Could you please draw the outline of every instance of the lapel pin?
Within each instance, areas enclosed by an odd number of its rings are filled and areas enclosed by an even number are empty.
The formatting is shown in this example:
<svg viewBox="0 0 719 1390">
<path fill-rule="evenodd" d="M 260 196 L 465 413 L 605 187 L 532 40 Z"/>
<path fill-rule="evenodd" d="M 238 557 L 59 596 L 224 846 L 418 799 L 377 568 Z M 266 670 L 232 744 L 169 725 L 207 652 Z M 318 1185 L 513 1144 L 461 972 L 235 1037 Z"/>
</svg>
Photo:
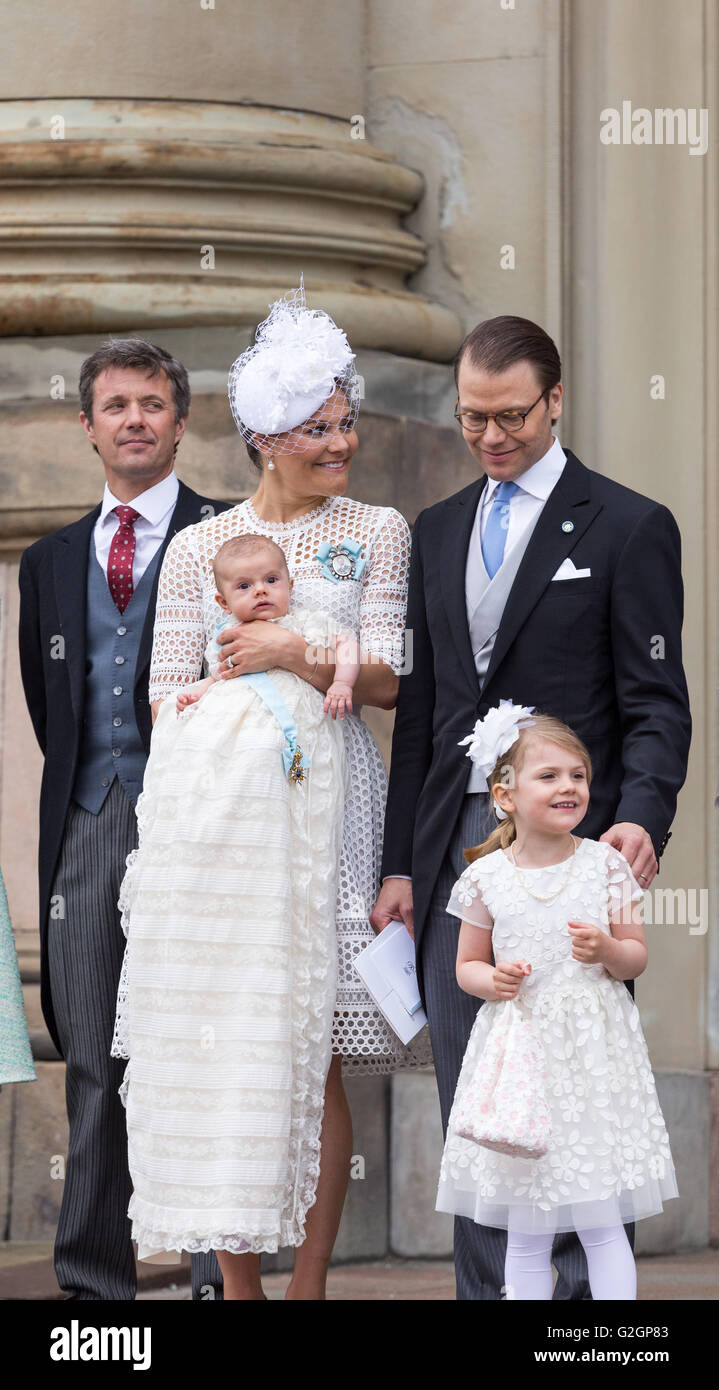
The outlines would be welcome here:
<svg viewBox="0 0 719 1390">
<path fill-rule="evenodd" d="M 574 522 L 567 520 L 562 523 L 562 531 L 566 533 L 571 533 L 574 529 Z"/>
</svg>

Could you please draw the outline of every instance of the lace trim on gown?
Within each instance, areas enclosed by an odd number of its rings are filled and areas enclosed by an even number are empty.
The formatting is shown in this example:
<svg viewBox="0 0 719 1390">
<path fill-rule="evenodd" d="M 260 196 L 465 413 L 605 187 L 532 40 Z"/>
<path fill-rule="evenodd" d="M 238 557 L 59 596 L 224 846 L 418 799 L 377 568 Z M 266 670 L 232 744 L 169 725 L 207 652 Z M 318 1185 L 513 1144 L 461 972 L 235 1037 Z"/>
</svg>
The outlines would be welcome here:
<svg viewBox="0 0 719 1390">
<path fill-rule="evenodd" d="M 331 1053 L 331 1029 L 336 987 L 334 913 L 344 786 L 344 746 L 339 728 L 323 716 L 321 694 L 288 672 L 271 673 L 292 713 L 311 766 L 307 782 L 289 785 L 282 768 L 283 733 L 258 695 L 244 682 L 222 682 L 177 719 L 173 700 L 163 703 L 155 726 L 143 790 L 137 804 L 139 845 L 128 857 L 119 903 L 127 940 L 111 1053 L 129 1058 L 120 1092 L 127 1109 L 128 1148 L 133 1190 L 129 1210 L 140 1259 L 164 1250 L 262 1252 L 302 1243 L 307 1212 L 316 1197 L 325 1081 Z"/>
</svg>

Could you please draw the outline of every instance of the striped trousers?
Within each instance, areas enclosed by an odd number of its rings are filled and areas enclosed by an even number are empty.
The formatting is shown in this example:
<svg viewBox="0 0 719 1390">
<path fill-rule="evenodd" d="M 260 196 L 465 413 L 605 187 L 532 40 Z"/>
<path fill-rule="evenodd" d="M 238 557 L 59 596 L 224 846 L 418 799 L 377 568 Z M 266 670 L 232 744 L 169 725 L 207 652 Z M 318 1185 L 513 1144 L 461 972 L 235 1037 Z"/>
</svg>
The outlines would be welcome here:
<svg viewBox="0 0 719 1390">
<path fill-rule="evenodd" d="M 444 911 L 454 884 L 467 866 L 462 850 L 482 842 L 496 823 L 486 793 L 467 794 L 438 878 L 421 941 L 422 964 L 425 998 L 444 1130 L 445 1134 L 463 1057 L 481 1000 L 462 992 L 456 981 L 456 960 L 460 921 Z M 499 1300 L 502 1296 L 507 1238 L 506 1231 L 480 1225 L 467 1218 L 455 1217 L 455 1268 L 458 1300 Z M 552 1259 L 559 1274 L 553 1296 L 555 1300 L 591 1300 L 585 1252 L 574 1231 L 555 1236 Z M 634 1225 L 624 1228 L 633 1247 Z"/>
<path fill-rule="evenodd" d="M 49 975 L 53 1007 L 66 1066 L 66 1094 L 69 1134 L 63 1193 L 54 1252 L 55 1270 L 60 1287 L 76 1300 L 134 1300 L 136 1293 L 136 1268 L 127 1209 L 131 1193 L 124 1108 L 118 1094 L 126 1063 L 110 1056 L 118 983 L 125 942 L 116 905 L 128 855 L 138 842 L 135 809 L 116 777 L 97 816 L 71 801 L 53 890 L 56 906 L 48 928 Z M 222 1280 L 215 1254 L 192 1257 L 193 1299 L 222 1298 Z"/>
</svg>

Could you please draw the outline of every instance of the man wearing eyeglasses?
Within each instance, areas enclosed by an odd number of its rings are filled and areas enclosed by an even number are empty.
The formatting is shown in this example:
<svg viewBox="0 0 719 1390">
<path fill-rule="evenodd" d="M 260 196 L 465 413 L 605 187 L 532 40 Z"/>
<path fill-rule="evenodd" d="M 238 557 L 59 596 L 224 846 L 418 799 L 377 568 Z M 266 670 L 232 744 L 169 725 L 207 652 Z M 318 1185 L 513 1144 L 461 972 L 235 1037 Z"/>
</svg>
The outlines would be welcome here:
<svg viewBox="0 0 719 1390">
<path fill-rule="evenodd" d="M 554 342 L 537 324 L 507 315 L 481 324 L 466 337 L 455 360 L 456 419 L 481 476 L 469 487 L 419 514 L 414 528 L 407 619 L 413 638 L 413 668 L 401 679 L 395 720 L 380 894 L 371 918 L 375 931 L 400 918 L 415 936 L 419 981 L 429 1021 L 444 1130 L 479 1001 L 458 989 L 455 970 L 459 922 L 445 911 L 452 885 L 465 869 L 464 848 L 484 841 L 496 823 L 481 778 L 460 743 L 489 708 L 505 698 L 557 717 L 572 727 L 588 747 L 593 767 L 590 807 L 576 833 L 609 842 L 626 857 L 641 887 L 648 888 L 657 872 L 687 768 L 692 723 L 680 649 L 683 606 L 679 530 L 669 509 L 588 468 L 552 434 L 562 408 L 561 362 Z M 507 1233 L 456 1217 L 455 1260 L 458 1299 L 501 1299 Z M 559 1273 L 554 1299 L 590 1299 L 584 1252 L 574 1232 L 556 1236 L 552 1257 Z"/>
</svg>

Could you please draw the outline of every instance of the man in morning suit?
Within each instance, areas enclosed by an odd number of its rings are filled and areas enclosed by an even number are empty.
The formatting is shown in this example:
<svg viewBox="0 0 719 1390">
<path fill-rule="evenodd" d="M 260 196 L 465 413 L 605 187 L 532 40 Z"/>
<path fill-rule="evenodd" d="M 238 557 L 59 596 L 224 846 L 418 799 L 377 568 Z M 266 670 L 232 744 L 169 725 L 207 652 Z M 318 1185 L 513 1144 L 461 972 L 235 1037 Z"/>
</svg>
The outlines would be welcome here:
<svg viewBox="0 0 719 1390">
<path fill-rule="evenodd" d="M 392 749 L 380 894 L 371 919 L 376 931 L 401 918 L 415 934 L 420 984 L 429 1022 L 445 1131 L 462 1059 L 480 1000 L 461 992 L 454 976 L 459 921 L 445 912 L 451 888 L 466 866 L 462 849 L 483 842 L 496 823 L 478 775 L 459 743 L 501 698 L 557 717 L 573 728 L 589 749 L 593 767 L 590 807 L 576 833 L 609 842 L 625 856 L 641 886 L 648 888 L 658 868 L 687 768 L 691 723 L 681 652 L 683 601 L 678 527 L 667 507 L 585 467 L 551 432 L 562 408 L 561 364 L 555 344 L 540 327 L 522 318 L 504 316 L 480 324 L 464 340 L 456 359 L 457 415 L 466 444 L 484 475 L 469 487 L 420 513 L 414 529 L 406 621 L 413 635 L 413 666 L 400 682 Z M 458 1299 L 490 1300 L 502 1297 L 507 1233 L 455 1218 L 455 1260 Z M 585 1254 L 575 1232 L 556 1236 L 552 1255 L 559 1274 L 555 1299 L 590 1299 Z"/>
<path fill-rule="evenodd" d="M 118 1094 L 126 1063 L 110 1057 L 119 976 L 125 943 L 116 902 L 127 856 L 137 843 L 135 805 L 142 786 L 151 733 L 148 680 L 159 572 L 167 545 L 176 532 L 228 506 L 197 494 L 178 480 L 173 463 L 189 414 L 190 392 L 187 370 L 164 350 L 140 339 L 108 341 L 83 363 L 80 376 L 81 424 L 104 466 L 106 480 L 103 501 L 80 520 L 36 541 L 22 555 L 19 578 L 21 597 L 19 635 L 22 677 L 29 711 L 45 761 L 41 792 L 39 852 L 42 1008 L 50 1035 L 65 1061 L 69 1146 L 54 1257 L 58 1283 L 76 1300 L 135 1299 L 136 1271 L 127 1210 L 131 1189 L 124 1110 Z M 223 1287 L 216 1259 L 208 1256 L 193 1259 L 193 1292 L 206 1283 Z"/>
</svg>

